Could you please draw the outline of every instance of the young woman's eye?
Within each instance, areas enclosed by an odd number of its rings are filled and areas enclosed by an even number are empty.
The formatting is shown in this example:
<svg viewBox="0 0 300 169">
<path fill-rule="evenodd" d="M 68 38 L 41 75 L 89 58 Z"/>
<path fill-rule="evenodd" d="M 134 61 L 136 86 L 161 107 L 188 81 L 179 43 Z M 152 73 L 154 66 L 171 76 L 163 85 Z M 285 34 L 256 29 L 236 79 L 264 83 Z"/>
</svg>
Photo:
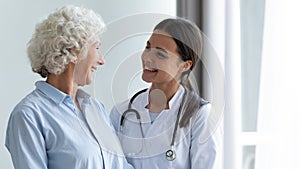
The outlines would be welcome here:
<svg viewBox="0 0 300 169">
<path fill-rule="evenodd" d="M 157 57 L 162 59 L 167 57 L 167 54 L 163 52 L 159 51 L 157 51 L 156 54 Z"/>
</svg>

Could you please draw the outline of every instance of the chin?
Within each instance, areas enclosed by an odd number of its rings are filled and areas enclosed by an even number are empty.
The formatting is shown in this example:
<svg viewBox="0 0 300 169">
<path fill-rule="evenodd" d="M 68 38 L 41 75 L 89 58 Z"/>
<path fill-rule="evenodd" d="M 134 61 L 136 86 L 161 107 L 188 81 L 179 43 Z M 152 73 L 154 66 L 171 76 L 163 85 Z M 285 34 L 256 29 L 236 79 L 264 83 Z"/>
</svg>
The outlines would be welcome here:
<svg viewBox="0 0 300 169">
<path fill-rule="evenodd" d="M 142 76 L 142 80 L 148 83 L 152 83 L 152 80 L 150 79 L 148 79 Z"/>
<path fill-rule="evenodd" d="M 79 84 L 79 86 L 83 86 L 88 85 L 92 83 L 92 80 L 87 79 L 86 81 L 81 81 L 83 82 Z"/>
<path fill-rule="evenodd" d="M 86 83 L 86 85 L 90 85 L 93 81 L 92 80 L 88 80 Z"/>
</svg>

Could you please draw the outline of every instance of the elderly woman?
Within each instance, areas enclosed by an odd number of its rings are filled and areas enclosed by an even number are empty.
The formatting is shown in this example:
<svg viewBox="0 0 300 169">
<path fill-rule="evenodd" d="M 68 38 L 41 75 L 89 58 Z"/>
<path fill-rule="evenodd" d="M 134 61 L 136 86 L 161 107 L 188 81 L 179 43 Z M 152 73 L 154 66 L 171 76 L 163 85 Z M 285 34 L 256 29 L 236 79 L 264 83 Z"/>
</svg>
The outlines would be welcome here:
<svg viewBox="0 0 300 169">
<path fill-rule="evenodd" d="M 89 122 L 86 114 L 88 110 L 93 110 L 93 113 L 98 113 L 103 122 L 110 126 L 109 122 L 103 106 L 84 91 L 78 87 L 92 83 L 93 74 L 99 65 L 105 64 L 99 49 L 99 35 L 104 31 L 104 24 L 100 16 L 91 10 L 83 8 L 67 5 L 50 14 L 47 18 L 36 26 L 36 30 L 28 44 L 28 56 L 30 60 L 33 71 L 39 74 L 47 80 L 36 82 L 36 88 L 16 105 L 11 114 L 8 124 L 5 144 L 11 155 L 14 166 L 17 169 L 33 168 L 36 169 L 71 169 L 132 168 L 127 162 L 124 156 L 118 156 L 110 151 L 102 145 L 103 141 L 97 135 Z M 106 133 L 108 130 L 100 128 L 100 132 Z"/>
</svg>

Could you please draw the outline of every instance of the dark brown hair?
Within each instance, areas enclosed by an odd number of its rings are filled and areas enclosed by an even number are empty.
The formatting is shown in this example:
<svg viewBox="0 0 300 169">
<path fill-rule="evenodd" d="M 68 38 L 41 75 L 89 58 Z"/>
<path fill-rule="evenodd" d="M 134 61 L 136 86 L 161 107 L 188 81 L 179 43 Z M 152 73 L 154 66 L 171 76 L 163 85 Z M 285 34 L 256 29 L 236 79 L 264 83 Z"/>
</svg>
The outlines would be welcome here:
<svg viewBox="0 0 300 169">
<path fill-rule="evenodd" d="M 172 19 L 174 18 L 170 18 L 162 21 L 155 26 L 154 30 L 161 30 L 169 34 L 174 40 L 177 46 L 177 49 L 180 56 L 183 61 L 191 60 L 193 65 L 191 66 L 190 70 L 185 72 L 182 76 L 181 79 L 181 83 L 186 87 L 189 89 L 193 89 L 189 81 L 188 77 L 191 71 L 195 66 L 199 60 L 202 52 L 202 37 L 201 32 L 197 25 L 194 23 L 186 19 L 180 18 Z M 183 79 L 186 78 L 185 80 Z"/>
<path fill-rule="evenodd" d="M 187 71 L 182 74 L 180 83 L 188 90 L 184 98 L 183 113 L 182 117 L 179 124 L 180 127 L 186 127 L 189 123 L 191 118 L 197 113 L 201 106 L 209 103 L 199 97 L 199 95 L 194 91 L 189 79 L 189 74 L 193 69 L 200 59 L 202 51 L 202 37 L 200 29 L 198 28 L 196 24 L 188 20 L 181 18 L 174 19 L 166 19 L 162 21 L 157 25 L 155 26 L 154 30 L 159 30 L 163 31 L 168 34 L 173 38 L 176 43 L 178 52 L 180 56 L 183 61 L 192 60 L 192 65 L 189 71 Z"/>
</svg>

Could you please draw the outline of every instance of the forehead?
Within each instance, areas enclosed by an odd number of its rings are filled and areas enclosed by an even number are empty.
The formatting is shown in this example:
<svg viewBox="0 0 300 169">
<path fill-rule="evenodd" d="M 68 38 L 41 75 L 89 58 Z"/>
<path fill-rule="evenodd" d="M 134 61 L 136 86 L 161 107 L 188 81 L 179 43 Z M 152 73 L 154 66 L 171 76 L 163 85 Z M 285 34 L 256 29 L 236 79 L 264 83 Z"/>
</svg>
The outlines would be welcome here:
<svg viewBox="0 0 300 169">
<path fill-rule="evenodd" d="M 155 30 L 152 34 L 149 40 L 149 42 L 151 46 L 151 48 L 161 48 L 173 53 L 177 53 L 177 45 L 173 38 L 170 35 L 163 31 L 159 30 Z"/>
</svg>

